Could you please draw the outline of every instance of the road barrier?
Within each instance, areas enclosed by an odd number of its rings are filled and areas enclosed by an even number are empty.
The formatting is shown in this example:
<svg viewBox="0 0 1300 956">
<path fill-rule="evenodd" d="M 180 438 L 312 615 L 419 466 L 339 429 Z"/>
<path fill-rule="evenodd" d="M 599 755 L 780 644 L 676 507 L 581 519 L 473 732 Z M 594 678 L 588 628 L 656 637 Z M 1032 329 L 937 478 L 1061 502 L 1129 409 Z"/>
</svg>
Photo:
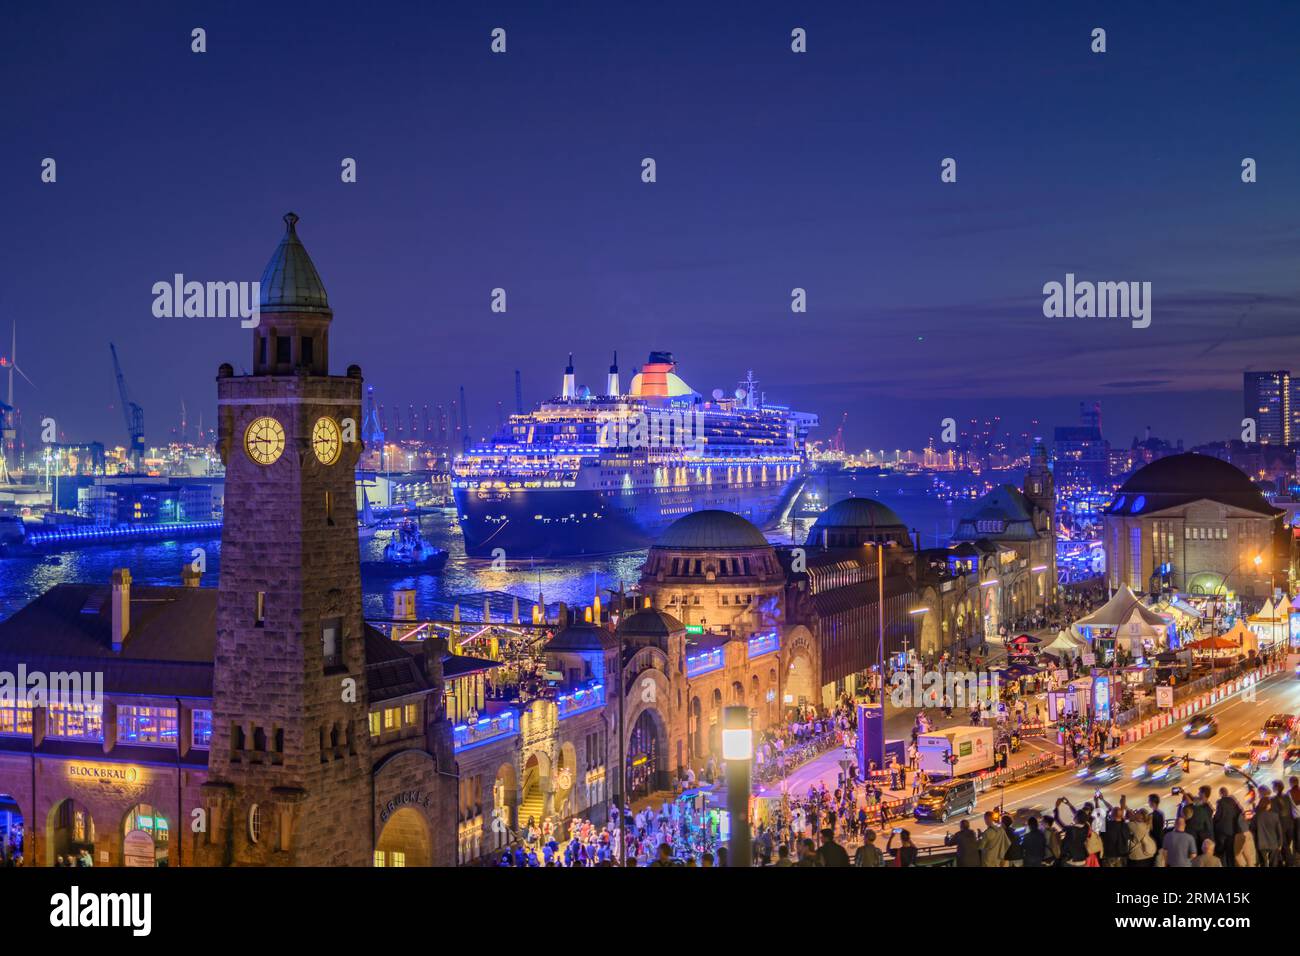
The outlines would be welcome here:
<svg viewBox="0 0 1300 956">
<path fill-rule="evenodd" d="M 1123 739 L 1124 744 L 1133 744 L 1154 733 L 1167 728 L 1176 721 L 1180 722 L 1195 713 L 1242 691 L 1281 671 L 1285 665 L 1278 662 L 1273 662 L 1241 675 L 1235 676 L 1205 691 L 1193 699 L 1184 701 L 1173 708 L 1153 717 L 1148 718 L 1125 729 Z"/>
</svg>

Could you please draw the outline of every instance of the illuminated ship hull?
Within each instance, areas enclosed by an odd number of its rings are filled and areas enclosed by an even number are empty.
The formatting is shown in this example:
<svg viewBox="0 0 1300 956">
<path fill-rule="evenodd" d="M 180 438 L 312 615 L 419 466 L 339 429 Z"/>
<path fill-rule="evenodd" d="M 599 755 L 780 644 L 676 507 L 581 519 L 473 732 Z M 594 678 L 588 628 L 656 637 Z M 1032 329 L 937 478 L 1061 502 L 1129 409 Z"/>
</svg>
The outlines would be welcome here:
<svg viewBox="0 0 1300 956">
<path fill-rule="evenodd" d="M 562 395 L 525 414 L 516 414 L 490 441 L 469 449 L 454 462 L 452 488 L 467 552 L 470 556 L 517 558 L 613 553 L 645 548 L 671 523 L 686 514 L 705 509 L 730 510 L 767 529 L 783 518 L 803 482 L 806 432 L 816 425 L 816 416 L 764 403 L 751 374 L 731 398 L 716 389 L 710 401 L 691 390 L 676 374 L 671 353 L 653 352 L 624 395 L 618 387 L 617 367 L 612 365 L 605 395 L 598 396 L 575 386 L 572 363 L 566 371 Z"/>
<path fill-rule="evenodd" d="M 783 518 L 802 482 L 802 475 L 793 467 L 789 476 L 732 489 L 711 487 L 675 488 L 630 493 L 594 490 L 484 490 L 456 487 L 454 494 L 467 555 L 479 557 L 556 557 L 619 552 L 647 548 L 666 527 L 685 514 L 704 509 L 719 509 L 735 512 L 761 528 L 772 528 Z"/>
</svg>

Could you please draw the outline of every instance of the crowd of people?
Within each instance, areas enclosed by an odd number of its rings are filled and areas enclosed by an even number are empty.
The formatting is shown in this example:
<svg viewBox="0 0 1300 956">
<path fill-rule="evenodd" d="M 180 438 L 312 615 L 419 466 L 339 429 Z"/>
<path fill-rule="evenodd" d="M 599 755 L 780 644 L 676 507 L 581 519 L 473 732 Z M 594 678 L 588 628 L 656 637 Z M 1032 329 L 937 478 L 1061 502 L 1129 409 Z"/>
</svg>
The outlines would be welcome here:
<svg viewBox="0 0 1300 956">
<path fill-rule="evenodd" d="M 1078 807 L 1066 798 L 1060 798 L 1051 812 L 1018 819 L 1012 814 L 984 813 L 984 828 L 978 831 L 964 818 L 956 832 L 945 837 L 945 844 L 954 849 L 957 867 L 1288 867 L 1300 865 L 1300 778 L 1290 777 L 1289 787 L 1277 779 L 1266 792 L 1249 791 L 1246 808 L 1223 786 L 1216 802 L 1211 786 L 1201 786 L 1196 793 L 1184 792 L 1177 804 L 1165 809 L 1158 794 L 1150 794 L 1144 806 L 1130 807 L 1124 798 L 1112 806 L 1103 795 Z"/>
</svg>

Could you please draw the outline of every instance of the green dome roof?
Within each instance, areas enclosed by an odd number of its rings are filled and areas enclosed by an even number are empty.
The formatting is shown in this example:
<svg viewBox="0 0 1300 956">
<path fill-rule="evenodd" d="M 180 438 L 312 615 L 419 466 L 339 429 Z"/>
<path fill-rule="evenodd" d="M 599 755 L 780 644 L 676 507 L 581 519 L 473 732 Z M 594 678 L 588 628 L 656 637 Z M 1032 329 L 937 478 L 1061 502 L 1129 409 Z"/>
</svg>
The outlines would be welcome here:
<svg viewBox="0 0 1300 956">
<path fill-rule="evenodd" d="M 286 227 L 285 234 L 262 274 L 260 290 L 260 308 L 266 311 L 329 312 L 329 305 L 326 293 L 318 273 L 296 232 L 297 215 L 291 212 L 283 216 Z"/>
<path fill-rule="evenodd" d="M 887 529 L 906 528 L 905 523 L 891 508 L 875 500 L 866 498 L 849 498 L 840 501 L 826 509 L 816 520 L 810 533 L 810 540 L 823 530 L 831 528 L 870 528 Z"/>
<path fill-rule="evenodd" d="M 655 547 L 670 549 L 707 550 L 752 549 L 770 547 L 770 543 L 756 527 L 744 518 L 731 512 L 719 510 L 703 510 L 686 515 L 676 521 L 666 529 L 655 543 Z"/>
<path fill-rule="evenodd" d="M 685 625 L 674 616 L 656 608 L 642 608 L 621 620 L 618 627 L 620 633 L 631 636 L 667 636 L 684 629 Z"/>
</svg>

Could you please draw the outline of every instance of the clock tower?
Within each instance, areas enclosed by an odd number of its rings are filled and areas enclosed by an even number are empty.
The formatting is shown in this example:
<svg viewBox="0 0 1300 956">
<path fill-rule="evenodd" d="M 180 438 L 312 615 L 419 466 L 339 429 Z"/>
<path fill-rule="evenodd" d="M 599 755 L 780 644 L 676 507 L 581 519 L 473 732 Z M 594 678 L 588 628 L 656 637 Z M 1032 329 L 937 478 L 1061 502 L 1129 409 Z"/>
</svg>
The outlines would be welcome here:
<svg viewBox="0 0 1300 956">
<path fill-rule="evenodd" d="M 287 214 L 285 233 L 261 279 L 259 325 L 252 330 L 251 374 L 235 374 L 230 364 L 220 366 L 217 379 L 220 452 L 226 468 L 224 522 L 217 607 L 212 733 L 208 778 L 204 791 L 210 830 L 199 861 L 208 865 L 371 865 L 369 842 L 354 837 L 371 825 L 370 746 L 354 474 L 360 452 L 362 377 L 355 364 L 341 377 L 329 372 L 329 334 L 332 314 L 323 284 L 296 231 L 297 215 Z"/>
</svg>

